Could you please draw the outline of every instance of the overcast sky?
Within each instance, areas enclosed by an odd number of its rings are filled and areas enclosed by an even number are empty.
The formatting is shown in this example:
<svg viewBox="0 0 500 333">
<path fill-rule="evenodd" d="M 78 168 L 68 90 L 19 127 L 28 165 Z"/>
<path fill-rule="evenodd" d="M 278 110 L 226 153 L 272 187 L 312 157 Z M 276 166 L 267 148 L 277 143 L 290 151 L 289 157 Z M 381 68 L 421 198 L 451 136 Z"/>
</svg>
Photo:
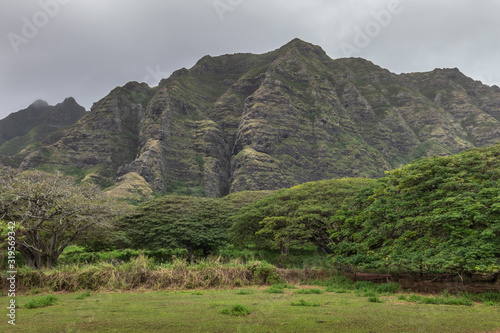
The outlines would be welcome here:
<svg viewBox="0 0 500 333">
<path fill-rule="evenodd" d="M 25 108 L 37 99 L 42 99 L 54 105 L 71 96 L 87 109 L 117 86 L 121 86 L 130 81 L 146 82 L 151 86 L 181 67 L 191 68 L 202 56 L 244 52 L 264 53 L 278 48 L 296 37 L 320 46 L 333 58 L 352 56 L 363 57 L 395 73 L 433 70 L 435 68 L 458 68 L 467 75 L 488 85 L 500 85 L 500 1 L 492 0 L 266 0 L 0 0 L 0 119 L 11 113 Z"/>
</svg>

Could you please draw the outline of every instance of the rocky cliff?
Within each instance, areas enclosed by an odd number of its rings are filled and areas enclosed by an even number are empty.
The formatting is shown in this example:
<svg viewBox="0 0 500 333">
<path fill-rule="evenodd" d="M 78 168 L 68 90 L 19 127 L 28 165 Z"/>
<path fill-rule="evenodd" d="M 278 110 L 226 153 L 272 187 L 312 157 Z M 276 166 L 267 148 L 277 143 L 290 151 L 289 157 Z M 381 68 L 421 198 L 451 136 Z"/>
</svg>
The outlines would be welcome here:
<svg viewBox="0 0 500 333">
<path fill-rule="evenodd" d="M 193 68 L 178 70 L 154 88 L 134 82 L 115 89 L 92 107 L 91 111 L 55 141 L 30 154 L 22 163 L 22 168 L 60 169 L 84 179 L 91 179 L 106 187 L 114 184 L 118 178 L 130 174 L 142 177 L 156 192 L 214 196 L 245 190 L 266 190 L 292 186 L 302 182 L 348 176 L 365 177 L 380 177 L 387 170 L 397 167 L 421 156 L 454 153 L 471 147 L 491 145 L 500 142 L 500 88 L 484 85 L 465 76 L 456 69 L 438 69 L 428 73 L 394 74 L 363 59 L 353 58 L 332 60 L 320 47 L 296 39 L 277 50 L 262 55 L 238 54 L 202 58 Z"/>
</svg>

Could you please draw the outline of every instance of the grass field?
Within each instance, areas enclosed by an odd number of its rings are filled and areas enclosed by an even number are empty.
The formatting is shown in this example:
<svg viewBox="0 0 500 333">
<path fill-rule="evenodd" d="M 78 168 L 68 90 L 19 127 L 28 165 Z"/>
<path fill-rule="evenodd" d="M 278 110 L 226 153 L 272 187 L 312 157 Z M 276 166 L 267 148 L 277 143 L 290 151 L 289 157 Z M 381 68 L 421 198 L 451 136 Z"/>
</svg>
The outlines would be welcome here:
<svg viewBox="0 0 500 333">
<path fill-rule="evenodd" d="M 253 287 L 241 289 L 111 293 L 82 293 L 56 294 L 57 299 L 52 305 L 28 309 L 24 304 L 32 304 L 44 296 L 17 296 L 16 303 L 23 306 L 16 311 L 16 327 L 7 323 L 8 317 L 4 315 L 0 325 L 0 332 L 211 332 L 409 332 L 500 332 L 500 306 L 475 303 L 471 306 L 457 305 L 437 305 L 408 302 L 400 295 L 391 295 L 371 297 L 350 291 L 340 293 L 328 292 L 326 287 L 288 286 L 282 288 L 283 293 L 269 292 L 270 287 Z M 0 300 L 5 313 L 9 298 L 2 296 Z M 304 291 L 314 288 L 311 294 Z"/>
</svg>

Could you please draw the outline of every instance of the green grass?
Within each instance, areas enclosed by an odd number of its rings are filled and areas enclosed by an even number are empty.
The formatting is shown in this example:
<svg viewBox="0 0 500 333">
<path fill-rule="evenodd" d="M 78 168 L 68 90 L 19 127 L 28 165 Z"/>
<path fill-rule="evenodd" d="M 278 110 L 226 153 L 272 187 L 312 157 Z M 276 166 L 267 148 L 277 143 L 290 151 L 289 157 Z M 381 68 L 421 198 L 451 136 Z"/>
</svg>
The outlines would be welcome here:
<svg viewBox="0 0 500 333">
<path fill-rule="evenodd" d="M 419 295 L 412 294 L 408 296 L 402 295 L 398 296 L 398 300 L 403 300 L 409 302 L 413 302 L 423 304 L 431 304 L 438 305 L 442 304 L 447 305 L 458 305 L 471 306 L 474 304 L 472 299 L 466 295 L 458 296 L 452 296 L 444 294 L 445 295 L 430 297 L 426 297 Z"/>
<path fill-rule="evenodd" d="M 272 286 L 265 290 L 264 291 L 264 292 L 272 294 L 284 294 L 284 290 L 283 288 L 279 288 L 275 286 Z"/>
<path fill-rule="evenodd" d="M 377 296 L 383 303 L 368 302 L 366 298 L 357 297 L 353 292 L 340 294 L 336 293 L 310 294 L 296 295 L 292 293 L 278 294 L 265 293 L 261 287 L 247 287 L 242 289 L 254 293 L 235 295 L 238 290 L 203 290 L 203 295 L 193 296 L 194 290 L 182 292 L 178 291 L 95 293 L 83 299 L 76 299 L 76 293 L 68 294 L 57 294 L 58 302 L 49 307 L 36 309 L 16 308 L 16 326 L 9 325 L 6 320 L 0 320 L 0 332 L 178 332 L 306 332 L 310 333 L 321 332 L 451 332 L 455 333 L 476 332 L 494 332 L 500 330 L 499 314 L 500 309 L 499 305 L 489 306 L 481 304 L 470 306 L 410 303 L 400 300 L 395 295 L 387 296 Z M 236 304 L 251 310 L 250 314 L 240 316 L 222 315 L 222 310 L 227 309 L 231 312 Z M 19 304 L 24 304 L 34 297 L 17 295 L 16 300 Z M 0 304 L 7 304 L 9 298 L 3 295 L 0 299 Z M 318 303 L 322 306 L 305 306 Z M 292 306 L 292 302 L 303 305 Z"/>
<path fill-rule="evenodd" d="M 88 290 L 86 291 L 81 293 L 76 296 L 76 299 L 83 299 L 90 296 L 90 291 Z"/>
<path fill-rule="evenodd" d="M 320 306 L 320 303 L 314 302 L 308 302 L 302 299 L 297 302 L 292 302 L 291 305 L 294 306 L 309 306 L 313 307 Z"/>
<path fill-rule="evenodd" d="M 318 280 L 309 281 L 308 284 L 313 285 L 322 286 L 326 286 L 326 292 L 332 292 L 343 293 L 348 292 L 354 290 L 355 286 L 355 282 L 342 275 L 336 275 L 328 281 Z"/>
<path fill-rule="evenodd" d="M 319 294 L 323 293 L 323 290 L 318 289 L 314 288 L 312 289 L 301 289 L 294 291 L 294 294 Z"/>
<path fill-rule="evenodd" d="M 57 300 L 58 298 L 55 296 L 51 295 L 47 295 L 45 296 L 41 296 L 31 299 L 24 304 L 24 308 L 29 309 L 33 309 L 41 307 L 45 307 L 53 305 Z"/>
<path fill-rule="evenodd" d="M 477 294 L 466 294 L 466 296 L 476 302 L 479 302 L 484 303 L 490 305 L 500 305 L 500 291 L 496 293 L 492 292 L 488 292 Z"/>
<path fill-rule="evenodd" d="M 298 288 L 294 286 L 287 283 L 276 283 L 269 287 L 269 288 L 264 290 L 264 292 L 274 294 L 284 294 L 284 289 L 296 289 Z"/>
</svg>

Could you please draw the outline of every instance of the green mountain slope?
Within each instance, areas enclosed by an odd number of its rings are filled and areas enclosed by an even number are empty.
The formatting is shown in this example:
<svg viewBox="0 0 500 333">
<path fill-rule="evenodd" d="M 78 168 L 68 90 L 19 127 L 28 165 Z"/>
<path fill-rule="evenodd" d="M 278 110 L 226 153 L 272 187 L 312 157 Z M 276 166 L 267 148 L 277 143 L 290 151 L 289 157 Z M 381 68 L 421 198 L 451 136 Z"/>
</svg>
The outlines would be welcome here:
<svg viewBox="0 0 500 333">
<path fill-rule="evenodd" d="M 295 39 L 279 49 L 265 54 L 237 54 L 203 58 L 192 68 L 178 70 L 154 88 L 133 82 L 116 89 L 96 104 L 88 114 L 56 142 L 46 146 L 23 160 L 22 168 L 62 169 L 83 178 L 90 177 L 105 186 L 113 184 L 117 178 L 128 173 L 137 173 L 147 181 L 155 191 L 216 197 L 244 190 L 269 190 L 292 186 L 309 181 L 342 177 L 381 177 L 385 171 L 404 165 L 417 157 L 455 153 L 468 148 L 491 145 L 500 142 L 500 89 L 483 85 L 466 77 L 457 70 L 436 70 L 432 72 L 396 75 L 365 60 L 357 58 L 331 60 L 320 47 Z"/>
</svg>

